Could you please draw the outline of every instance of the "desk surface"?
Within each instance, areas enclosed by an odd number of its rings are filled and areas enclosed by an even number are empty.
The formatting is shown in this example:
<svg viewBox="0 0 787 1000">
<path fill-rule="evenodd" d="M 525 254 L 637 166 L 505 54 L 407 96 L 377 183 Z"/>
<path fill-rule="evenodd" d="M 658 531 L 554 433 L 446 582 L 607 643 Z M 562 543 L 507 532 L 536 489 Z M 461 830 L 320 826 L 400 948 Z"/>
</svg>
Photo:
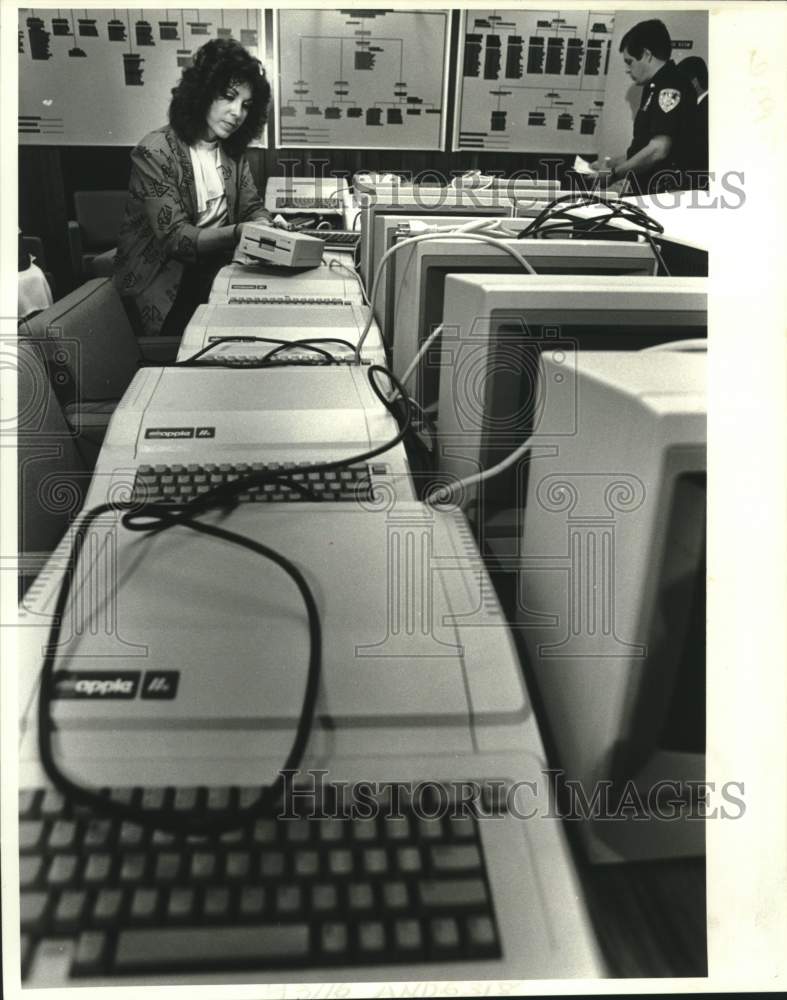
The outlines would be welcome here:
<svg viewBox="0 0 787 1000">
<path fill-rule="evenodd" d="M 671 242 L 695 249 L 708 251 L 719 228 L 723 223 L 719 196 L 710 192 L 696 191 L 683 191 L 647 196 L 627 197 L 622 200 L 637 205 L 664 227 L 663 237 Z"/>
</svg>

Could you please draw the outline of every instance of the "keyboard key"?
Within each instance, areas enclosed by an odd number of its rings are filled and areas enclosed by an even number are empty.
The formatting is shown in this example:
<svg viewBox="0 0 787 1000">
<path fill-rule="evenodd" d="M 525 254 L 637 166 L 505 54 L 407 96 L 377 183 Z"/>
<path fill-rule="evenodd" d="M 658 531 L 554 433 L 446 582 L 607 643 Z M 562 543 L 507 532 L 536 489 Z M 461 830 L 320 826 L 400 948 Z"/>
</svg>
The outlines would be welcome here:
<svg viewBox="0 0 787 1000">
<path fill-rule="evenodd" d="M 321 819 L 319 823 L 319 835 L 321 840 L 325 842 L 340 842 L 344 839 L 347 822 L 338 818 L 329 817 Z"/>
<path fill-rule="evenodd" d="M 397 862 L 399 870 L 405 873 L 419 873 L 422 869 L 422 862 L 419 848 L 415 847 L 404 847 L 397 849 Z"/>
<path fill-rule="evenodd" d="M 329 955 L 337 955 L 345 953 L 348 948 L 348 930 L 346 924 L 337 922 L 328 922 L 322 925 L 320 940 L 322 951 Z"/>
<path fill-rule="evenodd" d="M 485 915 L 467 917 L 466 926 L 466 939 L 471 948 L 479 950 L 485 950 L 494 947 L 497 941 L 494 925 L 490 917 Z"/>
<path fill-rule="evenodd" d="M 96 931 L 87 931 L 80 934 L 78 939 L 71 969 L 71 973 L 76 976 L 96 974 L 102 971 L 107 950 L 108 939 L 106 932 Z"/>
<path fill-rule="evenodd" d="M 361 951 L 366 953 L 383 951 L 385 945 L 385 932 L 383 924 L 378 921 L 363 921 L 358 928 L 358 944 Z"/>
<path fill-rule="evenodd" d="M 106 884 L 110 876 L 112 865 L 112 856 L 106 853 L 96 853 L 88 856 L 83 871 L 82 879 L 85 884 L 92 885 L 101 885 Z"/>
<path fill-rule="evenodd" d="M 338 894 L 335 886 L 327 884 L 319 884 L 312 887 L 312 910 L 319 912 L 325 912 L 335 910 L 338 905 Z"/>
<path fill-rule="evenodd" d="M 32 818 L 36 815 L 41 789 L 20 789 L 18 795 L 18 814 L 20 819 Z"/>
<path fill-rule="evenodd" d="M 148 787 L 143 790 L 140 803 L 141 808 L 146 811 L 158 811 L 166 808 L 167 789 L 160 787 Z"/>
<path fill-rule="evenodd" d="M 278 851 L 262 851 L 260 858 L 260 874 L 264 877 L 280 877 L 284 874 L 285 868 L 285 857 L 283 853 Z"/>
<path fill-rule="evenodd" d="M 228 916 L 230 908 L 230 893 L 228 887 L 218 886 L 211 886 L 205 890 L 203 901 L 202 912 L 204 918 L 207 919 L 219 920 Z"/>
<path fill-rule="evenodd" d="M 108 846 L 111 837 L 112 829 L 111 821 L 98 819 L 89 819 L 83 838 L 83 847 L 90 849 L 100 849 Z"/>
<path fill-rule="evenodd" d="M 84 890 L 62 891 L 53 915 L 53 929 L 58 932 L 65 932 L 77 929 L 82 921 L 87 901 L 87 894 Z"/>
<path fill-rule="evenodd" d="M 25 892 L 20 894 L 20 922 L 22 931 L 34 931 L 43 926 L 48 907 L 49 898 L 46 892 Z"/>
<path fill-rule="evenodd" d="M 196 852 L 191 856 L 190 871 L 190 878 L 197 880 L 207 880 L 213 878 L 217 865 L 217 858 L 214 852 Z"/>
<path fill-rule="evenodd" d="M 196 810 L 199 804 L 198 788 L 186 787 L 180 787 L 175 790 L 172 807 L 175 811 L 182 812 L 190 812 Z"/>
<path fill-rule="evenodd" d="M 109 796 L 112 801 L 126 805 L 132 805 L 135 798 L 135 788 L 124 786 L 122 787 L 114 787 L 109 790 Z"/>
<path fill-rule="evenodd" d="M 485 883 L 480 879 L 458 879 L 454 880 L 424 880 L 419 883 L 418 888 L 420 903 L 426 908 L 474 906 L 479 906 L 487 902 L 487 892 Z"/>
<path fill-rule="evenodd" d="M 353 839 L 360 842 L 367 842 L 376 840 L 377 836 L 377 827 L 375 819 L 357 819 L 352 824 L 352 831 Z"/>
<path fill-rule="evenodd" d="M 19 848 L 20 852 L 31 851 L 38 847 L 42 840 L 44 832 L 44 823 L 39 820 L 19 822 Z"/>
<path fill-rule="evenodd" d="M 367 883 L 353 883 L 348 888 L 348 906 L 354 910 L 365 910 L 372 909 L 374 902 L 374 898 L 371 884 Z"/>
<path fill-rule="evenodd" d="M 145 874 L 147 860 L 147 856 L 143 853 L 130 853 L 121 856 L 121 862 L 119 874 L 119 881 L 126 883 L 136 883 L 141 882 Z"/>
<path fill-rule="evenodd" d="M 253 834 L 253 839 L 255 843 L 264 844 L 274 844 L 277 840 L 277 829 L 274 820 L 260 819 L 255 822 Z"/>
<path fill-rule="evenodd" d="M 205 801 L 205 808 L 211 812 L 220 812 L 229 810 L 232 805 L 231 789 L 227 787 L 212 787 L 207 790 Z"/>
<path fill-rule="evenodd" d="M 440 817 L 436 818 L 420 818 L 418 821 L 418 835 L 425 840 L 436 840 L 442 838 L 442 823 Z"/>
<path fill-rule="evenodd" d="M 395 946 L 397 950 L 407 952 L 413 952 L 421 949 L 423 945 L 423 940 L 422 933 L 419 921 L 415 919 L 401 919 L 394 922 L 394 936 Z"/>
<path fill-rule="evenodd" d="M 53 823 L 47 842 L 49 849 L 54 851 L 61 850 L 67 850 L 73 847 L 76 839 L 76 822 L 69 820 L 58 820 Z"/>
<path fill-rule="evenodd" d="M 44 864 L 41 856 L 22 856 L 19 860 L 20 889 L 28 889 L 33 887 L 40 877 L 42 873 Z"/>
<path fill-rule="evenodd" d="M 190 928 L 162 928 L 139 930 L 121 930 L 113 963 L 118 972 L 137 972 L 182 969 L 247 966 L 300 958 L 308 955 L 309 941 L 309 927 L 304 923 L 231 926 L 205 926 Z"/>
<path fill-rule="evenodd" d="M 279 886 L 276 895 L 276 909 L 279 914 L 284 915 L 290 915 L 298 913 L 302 907 L 302 894 L 299 886 L 291 885 Z"/>
<path fill-rule="evenodd" d="M 65 800 L 61 793 L 52 788 L 47 788 L 44 793 L 40 808 L 40 813 L 43 818 L 50 818 L 59 816 L 64 812 Z"/>
<path fill-rule="evenodd" d="M 388 869 L 388 862 L 385 850 L 380 848 L 365 849 L 362 857 L 363 869 L 365 874 L 370 875 L 385 874 Z"/>
<path fill-rule="evenodd" d="M 384 821 L 384 834 L 387 839 L 394 840 L 406 840 L 410 838 L 411 832 L 409 817 L 404 816 L 400 817 L 387 817 Z"/>
<path fill-rule="evenodd" d="M 262 914 L 265 904 L 265 890 L 261 887 L 251 886 L 242 888 L 239 904 L 239 910 L 242 916 L 247 917 L 258 916 Z"/>
<path fill-rule="evenodd" d="M 338 876 L 351 874 L 353 870 L 353 859 L 352 854 L 349 850 L 341 849 L 332 849 L 329 853 L 329 868 L 331 873 Z"/>
<path fill-rule="evenodd" d="M 117 921 L 123 905 L 123 891 L 118 889 L 104 889 L 99 891 L 94 902 L 92 914 L 92 921 L 97 924 L 115 925 Z"/>
<path fill-rule="evenodd" d="M 225 868 L 226 876 L 231 879 L 243 879 L 247 877 L 249 873 L 251 864 L 251 856 L 249 852 L 245 851 L 234 851 L 228 853 L 225 862 Z"/>
<path fill-rule="evenodd" d="M 451 836 L 456 839 L 466 839 L 475 837 L 476 833 L 475 821 L 469 816 L 454 816 L 447 819 Z"/>
<path fill-rule="evenodd" d="M 459 948 L 459 930 L 457 922 L 454 917 L 447 918 L 434 919 L 429 922 L 429 929 L 432 947 L 436 950 L 443 951 L 450 951 Z"/>
<path fill-rule="evenodd" d="M 158 909 L 159 899 L 159 891 L 156 889 L 144 888 L 135 889 L 131 899 L 130 910 L 130 920 L 135 923 L 149 922 L 153 920 Z"/>
<path fill-rule="evenodd" d="M 319 873 L 319 857 L 316 851 L 299 851 L 295 853 L 294 870 L 296 876 L 303 878 L 313 877 Z"/>
<path fill-rule="evenodd" d="M 129 822 L 123 822 L 118 837 L 118 845 L 124 848 L 141 846 L 145 840 L 146 834 L 146 829 L 137 824 Z"/>
<path fill-rule="evenodd" d="M 473 844 L 466 845 L 432 845 L 428 851 L 433 869 L 438 872 L 478 871 L 481 867 L 481 857 L 477 845 Z"/>
<path fill-rule="evenodd" d="M 173 882 L 177 880 L 180 874 L 183 859 L 180 854 L 173 852 L 161 852 L 156 856 L 153 877 L 156 882 Z"/>
<path fill-rule="evenodd" d="M 75 880 L 78 862 L 78 858 L 74 855 L 56 855 L 51 862 L 46 879 L 48 885 L 53 888 L 63 888 L 73 884 Z"/>
<path fill-rule="evenodd" d="M 409 897 L 407 888 L 405 882 L 385 882 L 382 888 L 384 905 L 389 909 L 396 910 L 405 909 L 408 905 Z"/>
<path fill-rule="evenodd" d="M 169 918 L 173 920 L 188 920 L 193 918 L 195 914 L 195 891 L 189 888 L 175 888 L 170 891 L 169 898 L 167 904 L 167 913 Z"/>
</svg>

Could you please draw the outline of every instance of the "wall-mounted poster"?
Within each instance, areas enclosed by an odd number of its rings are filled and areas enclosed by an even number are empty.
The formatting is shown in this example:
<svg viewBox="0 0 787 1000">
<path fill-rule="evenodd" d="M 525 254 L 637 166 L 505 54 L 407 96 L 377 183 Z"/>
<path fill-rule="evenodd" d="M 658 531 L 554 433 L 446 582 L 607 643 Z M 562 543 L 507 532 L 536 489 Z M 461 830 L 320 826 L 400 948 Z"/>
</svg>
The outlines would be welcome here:
<svg viewBox="0 0 787 1000">
<path fill-rule="evenodd" d="M 444 147 L 448 66 L 450 11 L 348 10 L 283 10 L 278 13 L 275 46 L 278 71 L 276 101 L 276 146 L 282 148 L 326 147 L 339 148 L 400 148 L 436 150 Z"/>
<path fill-rule="evenodd" d="M 614 13 L 576 10 L 556 11 L 486 10 L 467 10 L 463 15 L 459 36 L 453 145 L 454 150 L 478 150 L 512 152 L 594 152 L 597 146 L 614 24 Z"/>
<path fill-rule="evenodd" d="M 47 145 L 135 145 L 144 134 L 166 122 L 171 90 L 199 47 L 212 38 L 236 38 L 257 58 L 264 59 L 264 20 L 260 9 L 207 9 L 199 8 L 111 10 L 83 9 L 24 9 L 19 9 L 19 143 Z"/>
</svg>

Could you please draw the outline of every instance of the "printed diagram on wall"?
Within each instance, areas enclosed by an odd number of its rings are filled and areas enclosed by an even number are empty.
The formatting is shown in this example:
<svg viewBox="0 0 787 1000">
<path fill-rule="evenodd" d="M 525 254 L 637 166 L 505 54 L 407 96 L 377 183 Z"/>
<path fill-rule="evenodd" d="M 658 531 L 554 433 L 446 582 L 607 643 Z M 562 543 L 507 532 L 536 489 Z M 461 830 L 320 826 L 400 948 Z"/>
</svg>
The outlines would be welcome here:
<svg viewBox="0 0 787 1000">
<path fill-rule="evenodd" d="M 574 152 L 595 152 L 610 56 L 614 17 L 611 12 L 574 11 L 466 11 L 460 32 L 453 148 L 459 150 Z"/>
<path fill-rule="evenodd" d="M 166 122 L 171 91 L 201 45 L 213 38 L 235 38 L 260 59 L 264 53 L 262 10 L 160 9 L 105 10 L 77 9 L 20 9 L 18 26 L 19 76 L 19 142 L 27 144 L 134 145 L 148 132 Z"/>
<path fill-rule="evenodd" d="M 449 18 L 449 11 L 339 10 L 283 10 L 278 13 L 276 44 L 278 75 L 276 115 L 276 147 L 302 148 L 309 146 L 438 149 L 444 144 Z"/>
</svg>

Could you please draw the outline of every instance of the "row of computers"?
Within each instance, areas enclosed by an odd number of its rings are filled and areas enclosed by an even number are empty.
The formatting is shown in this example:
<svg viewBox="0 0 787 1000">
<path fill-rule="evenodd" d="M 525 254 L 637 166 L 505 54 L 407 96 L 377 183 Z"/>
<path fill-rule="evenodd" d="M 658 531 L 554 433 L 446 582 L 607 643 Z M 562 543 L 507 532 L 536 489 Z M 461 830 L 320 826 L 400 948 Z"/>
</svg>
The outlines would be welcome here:
<svg viewBox="0 0 787 1000">
<path fill-rule="evenodd" d="M 82 514 L 49 563 L 20 617 L 20 794 L 21 968 L 29 985 L 596 976 L 605 968 L 588 918 L 522 666 L 534 676 L 566 775 L 588 783 L 613 775 L 659 773 L 660 733 L 697 619 L 684 596 L 701 574 L 704 449 L 703 353 L 661 348 L 677 339 L 696 349 L 705 323 L 704 289 L 696 280 L 656 276 L 659 248 L 646 240 L 534 239 L 521 232 L 546 209 L 551 189 L 522 193 L 431 191 L 434 205 L 412 205 L 406 186 L 379 183 L 343 193 L 346 232 L 360 231 L 360 258 L 314 247 L 291 231 L 244 227 L 245 262 L 224 267 L 184 333 L 176 365 L 141 369 L 112 417 Z M 613 859 L 687 851 L 656 822 L 643 833 L 601 821 L 585 841 L 592 856 Z M 515 609 L 504 616 L 482 554 L 520 581 Z M 683 617 L 683 632 L 661 616 L 664 591 Z"/>
</svg>

